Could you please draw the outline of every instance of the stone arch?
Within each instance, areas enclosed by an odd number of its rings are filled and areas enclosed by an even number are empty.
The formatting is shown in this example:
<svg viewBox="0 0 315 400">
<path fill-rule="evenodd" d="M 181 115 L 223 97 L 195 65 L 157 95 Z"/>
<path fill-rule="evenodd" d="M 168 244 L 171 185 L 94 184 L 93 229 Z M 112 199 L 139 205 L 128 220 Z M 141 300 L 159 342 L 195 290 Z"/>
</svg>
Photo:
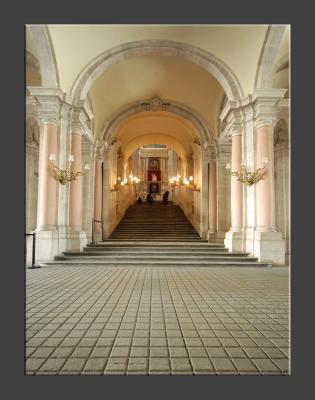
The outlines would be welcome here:
<svg viewBox="0 0 315 400">
<path fill-rule="evenodd" d="M 227 65 L 210 53 L 198 47 L 185 43 L 166 40 L 141 40 L 135 42 L 125 43 L 105 51 L 90 62 L 81 72 L 72 87 L 70 95 L 77 102 L 85 100 L 88 92 L 94 82 L 110 65 L 129 58 L 146 55 L 156 55 L 181 57 L 190 61 L 204 69 L 216 78 L 221 85 L 230 100 L 235 100 L 243 98 L 243 92 L 240 84 L 237 78 Z"/>
<path fill-rule="evenodd" d="M 287 25 L 270 25 L 267 31 L 265 39 L 260 57 L 256 74 L 255 83 L 255 88 L 272 88 L 272 80 L 275 62 L 278 54 L 282 39 L 284 35 Z"/>
<path fill-rule="evenodd" d="M 155 97 L 144 101 L 140 101 L 130 104 L 114 113 L 112 116 L 104 126 L 102 133 L 102 139 L 106 142 L 111 143 L 113 134 L 121 122 L 122 122 L 127 118 L 143 112 L 165 111 L 182 117 L 191 123 L 199 134 L 202 143 L 206 148 L 213 140 L 211 133 L 203 119 L 196 112 L 181 104 L 167 100 L 163 100 L 158 97 Z"/>
<path fill-rule="evenodd" d="M 27 25 L 27 29 L 30 31 L 32 38 L 34 44 L 37 52 L 37 55 L 40 66 L 42 82 L 43 87 L 55 88 L 59 88 L 59 79 L 57 65 L 52 43 L 49 32 L 47 26 L 43 25 Z"/>
</svg>

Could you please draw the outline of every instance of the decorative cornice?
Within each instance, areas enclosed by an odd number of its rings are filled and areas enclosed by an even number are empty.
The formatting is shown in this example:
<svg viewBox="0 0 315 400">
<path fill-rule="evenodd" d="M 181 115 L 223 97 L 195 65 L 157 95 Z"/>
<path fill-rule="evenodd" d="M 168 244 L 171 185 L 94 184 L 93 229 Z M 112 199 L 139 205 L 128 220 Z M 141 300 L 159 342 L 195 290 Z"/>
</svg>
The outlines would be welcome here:
<svg viewBox="0 0 315 400">
<path fill-rule="evenodd" d="M 279 104 L 283 103 L 284 99 L 283 98 L 287 90 L 288 89 L 276 89 L 272 88 L 268 89 L 256 89 L 254 93 L 241 100 L 228 101 L 224 107 L 219 117 L 222 122 L 223 128 L 219 139 L 224 142 L 224 139 L 240 133 L 243 129 L 243 122 L 253 120 L 257 128 L 258 127 L 264 125 L 272 125 L 276 117 L 276 112 Z"/>
</svg>

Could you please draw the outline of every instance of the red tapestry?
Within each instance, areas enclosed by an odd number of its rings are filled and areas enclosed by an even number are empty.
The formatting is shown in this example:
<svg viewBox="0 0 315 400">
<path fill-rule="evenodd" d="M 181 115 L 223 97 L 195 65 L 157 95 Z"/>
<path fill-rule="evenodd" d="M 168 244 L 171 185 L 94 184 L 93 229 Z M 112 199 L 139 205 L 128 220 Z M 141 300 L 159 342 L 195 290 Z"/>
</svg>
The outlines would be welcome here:
<svg viewBox="0 0 315 400">
<path fill-rule="evenodd" d="M 161 171 L 159 170 L 148 170 L 148 181 L 160 181 L 161 179 Z M 154 178 L 156 177 L 156 179 Z M 155 177 L 154 176 L 155 174 Z"/>
</svg>

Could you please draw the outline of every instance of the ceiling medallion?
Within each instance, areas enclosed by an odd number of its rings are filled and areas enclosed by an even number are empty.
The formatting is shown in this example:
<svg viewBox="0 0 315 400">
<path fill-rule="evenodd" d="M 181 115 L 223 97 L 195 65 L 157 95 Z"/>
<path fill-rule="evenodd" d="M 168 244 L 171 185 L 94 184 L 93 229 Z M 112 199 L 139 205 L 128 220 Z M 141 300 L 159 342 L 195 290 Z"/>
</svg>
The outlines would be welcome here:
<svg viewBox="0 0 315 400">
<path fill-rule="evenodd" d="M 156 96 L 154 97 L 141 103 L 140 104 L 140 109 L 144 111 L 151 111 L 155 112 L 162 111 L 168 111 L 166 110 L 170 107 L 170 103 L 168 103 L 161 99 L 160 97 Z"/>
</svg>

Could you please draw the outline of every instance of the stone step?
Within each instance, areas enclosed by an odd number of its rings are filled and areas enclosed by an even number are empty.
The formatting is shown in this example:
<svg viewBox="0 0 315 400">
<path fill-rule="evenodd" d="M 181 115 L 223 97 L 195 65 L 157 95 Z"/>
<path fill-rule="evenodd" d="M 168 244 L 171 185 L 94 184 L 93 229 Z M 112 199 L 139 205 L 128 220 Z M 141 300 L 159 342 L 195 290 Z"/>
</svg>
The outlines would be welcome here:
<svg viewBox="0 0 315 400">
<path fill-rule="evenodd" d="M 139 249 L 135 250 L 122 249 L 119 252 L 114 250 L 98 251 L 99 250 L 93 251 L 88 251 L 84 250 L 83 252 L 63 252 L 64 255 L 76 255 L 89 256 L 98 255 L 96 256 L 105 255 L 111 255 L 113 256 L 123 254 L 142 254 L 146 255 L 155 254 L 159 254 L 164 255 L 162 254 L 179 255 L 177 256 L 184 255 L 182 256 L 189 255 L 193 255 L 191 256 L 200 255 L 217 256 L 222 255 L 232 257 L 230 256 L 234 256 L 249 255 L 249 253 L 230 253 L 227 251 L 224 252 L 220 251 L 204 251 L 196 250 L 190 251 L 188 250 L 174 251 L 166 249 L 146 250 Z"/>
<path fill-rule="evenodd" d="M 148 240 L 146 241 L 138 241 L 136 242 L 131 240 L 127 241 L 122 241 L 120 244 L 119 241 L 113 242 L 107 240 L 107 241 L 95 243 L 96 244 L 87 244 L 86 248 L 87 247 L 93 247 L 97 248 L 102 247 L 106 248 L 110 247 L 114 247 L 116 248 L 120 246 L 126 247 L 130 246 L 134 247 L 153 246 L 154 248 L 161 247 L 168 247 L 175 248 L 173 247 L 186 248 L 204 248 L 208 249 L 215 248 L 225 248 L 223 244 L 210 243 L 205 240 L 201 240 L 188 243 L 179 241 L 173 242 L 172 243 L 161 241 L 152 242 Z"/>
<path fill-rule="evenodd" d="M 231 260 L 227 261 L 193 261 L 188 260 L 174 261 L 153 261 L 151 262 L 148 260 L 143 261 L 143 260 L 135 262 L 133 261 L 113 261 L 109 260 L 95 261 L 91 261 L 83 259 L 77 260 L 79 261 L 68 260 L 45 262 L 38 263 L 41 266 L 60 266 L 64 265 L 75 266 L 111 266 L 116 267 L 120 266 L 124 267 L 128 266 L 137 267 L 141 266 L 148 267 L 189 267 L 193 266 L 214 267 L 269 267 L 273 266 L 269 263 L 253 262 L 250 261 L 246 262 L 245 260 L 241 261 L 235 261 Z"/>
<path fill-rule="evenodd" d="M 128 261 L 132 261 L 136 262 L 144 260 L 155 261 L 163 261 L 161 260 L 170 261 L 176 260 L 180 261 L 182 260 L 199 261 L 230 261 L 233 257 L 233 261 L 257 261 L 257 257 L 249 257 L 245 255 L 228 257 L 230 256 L 206 256 L 208 257 L 197 255 L 192 256 L 184 255 L 179 256 L 171 255 L 160 255 L 155 257 L 150 255 L 141 255 L 139 258 L 139 255 L 130 255 L 129 254 L 127 258 L 126 255 L 106 256 L 87 256 L 83 259 L 88 260 L 102 260 L 112 262 Z M 81 260 L 81 256 L 68 255 L 63 256 L 56 256 L 54 260 L 74 260 L 76 261 Z"/>
</svg>

